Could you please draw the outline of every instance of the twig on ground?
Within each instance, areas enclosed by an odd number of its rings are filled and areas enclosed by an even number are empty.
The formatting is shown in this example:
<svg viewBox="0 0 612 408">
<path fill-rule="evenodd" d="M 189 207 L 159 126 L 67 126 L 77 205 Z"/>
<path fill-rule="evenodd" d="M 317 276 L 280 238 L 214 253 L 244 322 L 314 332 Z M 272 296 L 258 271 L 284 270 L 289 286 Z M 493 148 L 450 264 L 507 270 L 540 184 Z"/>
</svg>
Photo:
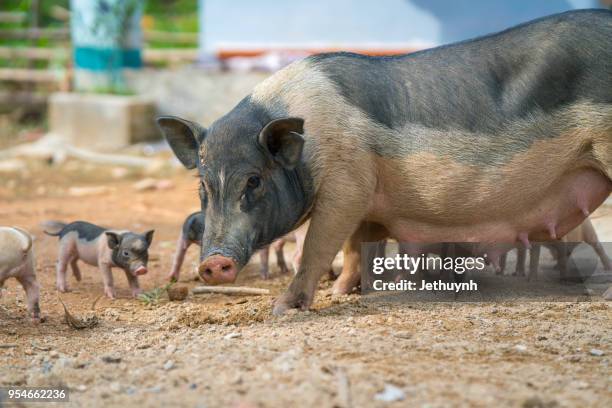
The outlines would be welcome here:
<svg viewBox="0 0 612 408">
<path fill-rule="evenodd" d="M 244 295 L 267 295 L 271 292 L 267 289 L 247 287 L 234 287 L 212 286 L 199 286 L 192 289 L 192 294 L 200 294 L 211 293 L 226 294 L 233 295 L 231 294 Z"/>
</svg>

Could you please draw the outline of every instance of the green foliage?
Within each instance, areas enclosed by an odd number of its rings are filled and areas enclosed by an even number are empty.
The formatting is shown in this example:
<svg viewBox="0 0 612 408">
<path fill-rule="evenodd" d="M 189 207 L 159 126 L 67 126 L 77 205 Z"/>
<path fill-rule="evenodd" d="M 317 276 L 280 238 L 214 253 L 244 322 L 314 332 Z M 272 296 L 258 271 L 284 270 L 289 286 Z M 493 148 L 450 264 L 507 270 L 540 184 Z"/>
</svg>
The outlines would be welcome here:
<svg viewBox="0 0 612 408">
<path fill-rule="evenodd" d="M 176 282 L 172 282 L 162 287 L 158 287 L 151 290 L 143 293 L 138 296 L 138 299 L 146 305 L 149 306 L 157 305 L 161 300 L 164 295 L 168 290 Z"/>
</svg>

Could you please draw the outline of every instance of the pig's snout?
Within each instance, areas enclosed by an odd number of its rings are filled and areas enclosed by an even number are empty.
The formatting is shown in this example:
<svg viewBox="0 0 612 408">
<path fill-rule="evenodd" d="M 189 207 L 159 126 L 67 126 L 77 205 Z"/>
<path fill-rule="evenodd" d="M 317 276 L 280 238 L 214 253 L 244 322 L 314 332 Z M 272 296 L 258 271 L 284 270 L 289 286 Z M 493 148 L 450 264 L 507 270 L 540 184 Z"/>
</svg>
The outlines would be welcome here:
<svg viewBox="0 0 612 408">
<path fill-rule="evenodd" d="M 236 279 L 238 271 L 236 262 L 230 258 L 220 255 L 214 255 L 207 258 L 200 264 L 198 272 L 201 278 L 207 283 L 214 284 L 233 283 Z"/>
<path fill-rule="evenodd" d="M 146 267 L 144 266 L 139 266 L 134 272 L 136 276 L 143 275 L 145 275 L 148 271 Z"/>
</svg>

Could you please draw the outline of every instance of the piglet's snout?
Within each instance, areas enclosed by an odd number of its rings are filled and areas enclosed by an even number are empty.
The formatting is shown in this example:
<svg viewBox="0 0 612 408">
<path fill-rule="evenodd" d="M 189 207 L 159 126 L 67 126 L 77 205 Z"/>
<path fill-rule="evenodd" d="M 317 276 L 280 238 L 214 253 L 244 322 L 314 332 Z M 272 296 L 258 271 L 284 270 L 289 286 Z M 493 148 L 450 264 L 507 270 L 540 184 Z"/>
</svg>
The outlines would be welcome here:
<svg viewBox="0 0 612 408">
<path fill-rule="evenodd" d="M 207 283 L 214 284 L 233 283 L 236 279 L 238 270 L 235 262 L 230 258 L 219 255 L 214 255 L 207 258 L 200 264 L 198 272 L 201 278 Z"/>
<path fill-rule="evenodd" d="M 136 275 L 145 275 L 148 271 L 146 267 L 144 266 L 140 266 L 134 271 Z"/>
</svg>

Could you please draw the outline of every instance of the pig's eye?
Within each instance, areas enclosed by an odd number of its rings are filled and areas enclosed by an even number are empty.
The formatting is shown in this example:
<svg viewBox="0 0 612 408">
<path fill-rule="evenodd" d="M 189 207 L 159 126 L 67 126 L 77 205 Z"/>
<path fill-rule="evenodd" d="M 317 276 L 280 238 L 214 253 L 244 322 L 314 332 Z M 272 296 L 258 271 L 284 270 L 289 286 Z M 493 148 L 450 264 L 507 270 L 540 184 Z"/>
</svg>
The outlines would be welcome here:
<svg viewBox="0 0 612 408">
<path fill-rule="evenodd" d="M 123 255 L 124 257 L 128 257 L 129 255 L 130 254 L 126 251 L 123 251 Z"/>
<path fill-rule="evenodd" d="M 260 186 L 261 182 L 261 178 L 258 176 L 251 176 L 247 181 L 247 188 L 251 189 L 255 189 Z"/>
</svg>

